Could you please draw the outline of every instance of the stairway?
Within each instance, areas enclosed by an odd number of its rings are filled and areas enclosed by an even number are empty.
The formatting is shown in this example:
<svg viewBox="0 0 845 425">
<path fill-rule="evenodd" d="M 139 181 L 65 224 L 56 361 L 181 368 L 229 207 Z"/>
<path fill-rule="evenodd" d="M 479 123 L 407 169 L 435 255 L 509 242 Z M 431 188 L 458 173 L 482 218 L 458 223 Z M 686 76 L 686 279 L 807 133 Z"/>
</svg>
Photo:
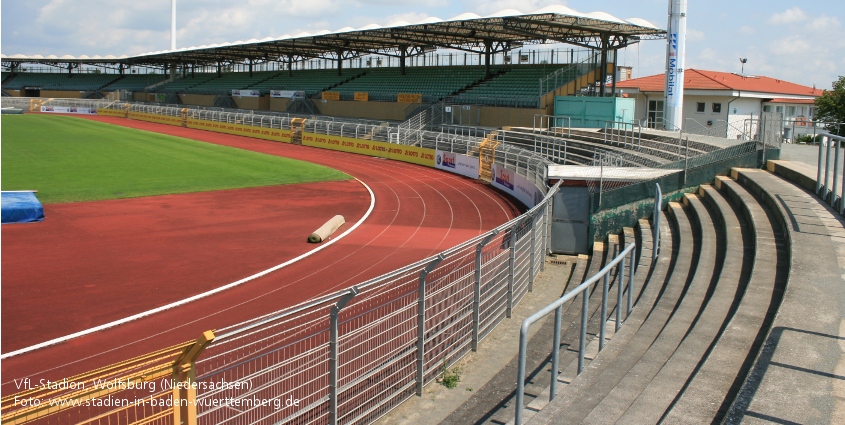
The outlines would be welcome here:
<svg viewBox="0 0 845 425">
<path fill-rule="evenodd" d="M 778 352 L 784 330 L 777 323 L 818 328 L 818 335 L 837 335 L 845 298 L 841 274 L 845 266 L 836 267 L 836 252 L 845 252 L 845 222 L 802 188 L 763 170 L 733 169 L 730 177 L 718 176 L 712 185 L 706 185 L 668 205 L 665 214 L 669 221 L 661 229 L 664 244 L 631 316 L 581 374 L 570 380 L 565 371 L 557 381 L 565 385 L 553 401 L 538 403 L 539 396 L 523 410 L 527 424 L 587 423 L 738 423 L 749 418 L 766 419 L 781 423 L 831 423 L 835 390 L 820 391 L 815 387 L 835 385 L 835 360 L 845 358 L 842 353 L 832 361 L 819 359 L 816 346 L 798 342 L 799 337 Z M 806 270 L 814 255 L 824 257 L 833 270 L 817 272 L 833 287 L 827 296 L 816 292 L 816 298 L 806 297 L 806 289 L 790 292 L 791 285 L 813 286 L 806 273 L 795 274 L 796 267 Z M 818 342 L 836 353 L 837 336 Z M 813 303 L 826 305 L 827 309 L 812 320 Z M 784 396 L 791 400 L 793 395 L 802 408 L 786 408 Z M 801 366 L 780 368 L 784 361 Z M 810 371 L 796 377 L 795 370 Z M 804 214 L 803 209 L 812 209 L 814 214 Z M 783 362 L 772 362 L 771 358 L 782 358 Z M 638 280 L 645 274 L 638 268 Z M 823 226 L 828 232 L 816 232 Z"/>
</svg>

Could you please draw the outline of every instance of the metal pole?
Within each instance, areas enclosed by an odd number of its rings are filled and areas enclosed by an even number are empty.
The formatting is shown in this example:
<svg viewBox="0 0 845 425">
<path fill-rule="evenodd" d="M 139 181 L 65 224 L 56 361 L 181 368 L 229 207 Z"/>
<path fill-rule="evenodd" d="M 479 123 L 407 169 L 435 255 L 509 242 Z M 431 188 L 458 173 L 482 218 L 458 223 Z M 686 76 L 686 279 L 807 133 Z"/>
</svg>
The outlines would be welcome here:
<svg viewBox="0 0 845 425">
<path fill-rule="evenodd" d="M 657 259 L 660 246 L 660 234 L 659 230 L 660 224 L 660 212 L 662 209 L 662 193 L 658 182 L 656 185 L 656 198 L 654 204 L 654 216 L 652 222 L 654 226 L 653 230 L 653 254 L 652 263 L 654 263 Z"/>
<path fill-rule="evenodd" d="M 425 316 L 426 280 L 427 276 L 444 258 L 441 254 L 430 263 L 422 270 L 420 271 L 419 284 L 418 315 L 418 330 L 417 353 L 417 362 L 416 395 L 422 396 L 424 382 L 424 378 L 425 361 L 424 357 L 425 349 Z"/>
<path fill-rule="evenodd" d="M 479 339 L 480 315 L 480 303 L 482 271 L 482 251 L 485 245 L 487 245 L 492 238 L 499 232 L 495 230 L 489 234 L 477 245 L 476 249 L 474 293 L 473 302 L 473 319 L 472 342 L 472 351 L 477 351 Z"/>
<path fill-rule="evenodd" d="M 599 321 L 600 328 L 599 333 L 599 351 L 602 351 L 605 345 L 605 333 L 607 314 L 607 301 L 609 289 L 609 280 L 610 272 L 608 271 L 603 277 L 602 291 L 601 312 L 601 318 Z"/>
<path fill-rule="evenodd" d="M 837 198 L 839 182 L 839 177 L 840 149 L 840 141 L 833 138 L 833 142 L 836 144 L 835 151 L 834 164 L 834 168 L 832 176 L 833 178 L 831 195 L 830 196 L 830 204 L 835 210 L 837 207 Z"/>
<path fill-rule="evenodd" d="M 822 140 L 819 140 L 818 160 L 817 167 L 817 176 L 815 194 L 820 195 L 822 184 L 822 180 L 823 166 L 822 168 L 824 150 L 823 145 Z"/>
<path fill-rule="evenodd" d="M 509 254 L 508 277 L 507 300 L 506 316 L 510 318 L 512 314 L 513 304 L 513 293 L 515 274 L 515 260 L 516 238 L 516 233 L 511 229 L 510 243 Z"/>
<path fill-rule="evenodd" d="M 515 425 L 522 425 L 522 419 L 524 400 L 524 393 L 526 369 L 526 361 L 528 330 L 528 325 L 524 322 L 521 328 L 520 335 L 518 365 L 518 377 L 516 397 L 515 416 Z"/>
<path fill-rule="evenodd" d="M 635 265 L 634 258 L 636 250 L 632 250 L 630 253 L 630 265 L 628 278 L 628 282 L 627 313 L 626 318 L 629 316 L 632 310 L 633 302 L 634 280 L 634 269 Z"/>
<path fill-rule="evenodd" d="M 582 293 L 582 303 L 581 322 L 579 346 L 578 363 L 577 373 L 580 375 L 584 366 L 584 356 L 586 345 L 587 316 L 587 312 L 589 305 L 590 288 L 588 286 Z"/>
<path fill-rule="evenodd" d="M 551 402 L 554 398 L 556 394 L 559 361 L 560 339 L 562 312 L 562 305 L 555 310 L 555 321 L 553 343 L 551 377 L 549 402 Z"/>
<path fill-rule="evenodd" d="M 529 281 L 528 292 L 533 292 L 533 285 L 535 278 L 535 271 L 536 257 L 535 253 L 536 249 L 536 230 L 535 221 L 536 221 L 534 216 L 529 216 L 531 221 L 530 240 L 529 261 L 530 265 L 529 272 Z"/>
<path fill-rule="evenodd" d="M 618 273 L 617 286 L 617 301 L 615 322 L 615 333 L 620 329 L 621 317 L 621 313 L 623 297 L 622 296 L 623 292 L 623 288 L 625 280 L 625 270 L 626 262 L 627 258 L 622 258 L 621 266 L 617 266 Z"/>
<path fill-rule="evenodd" d="M 338 335 L 339 313 L 353 297 L 359 293 L 358 288 L 353 286 L 346 295 L 345 295 L 331 308 L 330 315 L 330 342 L 329 347 L 330 351 L 329 364 L 330 384 L 329 382 L 330 410 L 330 424 L 336 425 L 338 421 L 337 410 L 338 366 Z"/>
<path fill-rule="evenodd" d="M 831 153 L 832 143 L 835 142 L 833 138 L 828 137 L 825 165 L 824 180 L 824 191 L 822 195 L 821 194 L 822 199 L 827 200 L 830 192 L 828 183 L 829 181 L 829 175 L 830 167 Z"/>
</svg>

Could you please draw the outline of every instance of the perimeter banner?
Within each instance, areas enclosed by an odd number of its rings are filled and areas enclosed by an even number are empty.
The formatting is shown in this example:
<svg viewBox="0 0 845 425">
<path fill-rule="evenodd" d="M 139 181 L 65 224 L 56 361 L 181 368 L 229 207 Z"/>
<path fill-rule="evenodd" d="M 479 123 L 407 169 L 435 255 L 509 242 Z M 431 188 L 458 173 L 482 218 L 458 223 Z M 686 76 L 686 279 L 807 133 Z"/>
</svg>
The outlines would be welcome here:
<svg viewBox="0 0 845 425">
<path fill-rule="evenodd" d="M 97 110 L 93 108 L 81 107 L 74 107 L 52 106 L 41 106 L 41 112 L 54 113 L 82 114 L 97 114 Z"/>
<path fill-rule="evenodd" d="M 479 179 L 479 159 L 474 157 L 448 152 L 437 150 L 436 153 L 435 168 L 475 179 Z"/>
<path fill-rule="evenodd" d="M 157 123 L 164 124 L 180 126 L 182 125 L 182 118 L 179 116 L 166 116 L 150 113 L 146 113 L 130 111 L 128 114 L 128 118 L 133 119 Z"/>
<path fill-rule="evenodd" d="M 431 149 L 366 140 L 304 132 L 302 136 L 302 144 L 308 146 L 391 159 L 435 168 L 435 151 Z"/>
<path fill-rule="evenodd" d="M 542 200 L 543 196 L 533 183 L 524 177 L 509 169 L 494 163 L 492 167 L 493 178 L 491 184 L 495 187 L 510 194 L 530 208 L 536 205 Z"/>
<path fill-rule="evenodd" d="M 291 130 L 285 129 L 259 127 L 240 124 L 219 122 L 189 118 L 187 118 L 187 128 L 199 129 L 229 134 L 257 138 L 261 139 L 287 143 L 291 142 Z"/>
<path fill-rule="evenodd" d="M 112 109 L 108 109 L 100 108 L 101 109 L 97 109 L 97 114 L 99 115 L 119 117 L 126 118 L 127 116 L 127 111 L 123 109 L 119 110 Z"/>
</svg>

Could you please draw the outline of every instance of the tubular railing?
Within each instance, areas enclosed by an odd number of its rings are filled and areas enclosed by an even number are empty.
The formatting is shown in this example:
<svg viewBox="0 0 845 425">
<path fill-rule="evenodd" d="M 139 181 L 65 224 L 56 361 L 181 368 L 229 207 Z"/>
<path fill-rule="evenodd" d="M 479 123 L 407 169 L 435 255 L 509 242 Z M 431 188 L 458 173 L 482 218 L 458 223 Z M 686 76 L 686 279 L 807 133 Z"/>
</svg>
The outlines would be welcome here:
<svg viewBox="0 0 845 425">
<path fill-rule="evenodd" d="M 155 393 L 155 397 L 172 403 L 188 401 L 190 407 L 152 411 L 141 403 L 93 412 L 80 408 L 72 413 L 92 423 L 115 423 L 129 415 L 144 423 L 173 423 L 181 416 L 187 423 L 208 424 L 231 423 L 371 423 L 437 378 L 444 368 L 475 349 L 499 322 L 511 316 L 512 309 L 532 290 L 535 278 L 544 266 L 544 258 L 550 244 L 551 202 L 561 183 L 549 189 L 545 185 L 546 160 L 528 151 L 506 145 L 496 148 L 496 162 L 528 178 L 545 197 L 526 213 L 442 253 L 330 295 L 214 331 L 194 352 L 196 356 L 173 366 L 173 372 L 190 385 L 186 391 Z M 177 116 L 282 129 L 290 128 L 291 117 L 165 106 L 111 103 L 108 108 L 168 116 Z M 419 145 L 454 152 L 469 152 L 480 144 L 479 138 L 420 131 Z M 377 130 L 378 125 L 314 119 L 306 121 L 307 131 L 352 137 Z"/>
<path fill-rule="evenodd" d="M 623 294 L 626 290 L 624 283 L 627 279 L 627 315 L 630 315 L 633 304 L 633 275 L 635 262 L 636 244 L 631 243 L 616 257 L 595 275 L 591 277 L 574 289 L 555 301 L 524 320 L 520 329 L 520 340 L 519 345 L 515 424 L 520 425 L 522 421 L 524 401 L 528 332 L 531 325 L 537 322 L 553 311 L 555 312 L 554 334 L 552 352 L 551 381 L 549 401 L 553 400 L 556 395 L 560 342 L 561 322 L 564 304 L 575 299 L 578 295 L 582 296 L 581 316 L 577 374 L 581 373 L 584 366 L 584 356 L 586 349 L 586 335 L 591 287 L 602 280 L 601 316 L 600 321 L 599 350 L 603 350 L 605 343 L 605 323 L 607 319 L 607 301 L 609 296 L 611 275 L 615 271 L 618 278 L 616 285 L 617 295 L 617 302 L 615 314 L 616 330 L 620 328 L 622 321 L 621 313 Z M 625 271 L 626 262 L 631 265 L 626 279 Z"/>
<path fill-rule="evenodd" d="M 564 136 L 564 130 L 566 138 L 571 136 L 571 117 L 567 116 L 559 116 L 539 114 L 534 114 L 532 132 L 536 133 L 539 131 L 548 131 L 560 136 Z M 565 127 L 563 124 L 564 120 L 566 123 Z"/>
<path fill-rule="evenodd" d="M 550 190 L 542 202 L 523 215 L 447 251 L 319 300 L 216 331 L 221 335 L 208 346 L 196 363 L 198 390 L 198 424 L 274 422 L 299 423 L 370 423 L 409 397 L 421 394 L 424 385 L 436 379 L 443 369 L 477 347 L 499 321 L 510 316 L 513 308 L 532 288 L 534 279 L 542 269 L 549 225 L 549 205 L 559 184 Z M 238 409 L 212 405 L 212 399 L 271 400 L 269 405 L 242 406 Z M 220 383 L 250 381 L 250 389 L 206 390 L 201 388 L 220 388 Z"/>
<path fill-rule="evenodd" d="M 642 144 L 642 127 L 637 123 L 623 122 L 605 121 L 604 126 L 604 142 L 607 144 L 613 144 L 627 148 L 634 149 L 641 150 Z"/>
<path fill-rule="evenodd" d="M 842 152 L 845 141 L 845 137 L 835 135 L 825 132 L 818 133 L 823 137 L 822 143 L 819 143 L 816 186 L 815 193 L 842 215 L 845 215 L 845 167 L 842 168 L 840 176 L 840 168 L 842 161 Z"/>
<path fill-rule="evenodd" d="M 619 330 L 622 323 L 621 312 L 623 293 L 627 291 L 626 317 L 630 314 L 633 307 L 634 276 L 636 245 L 632 243 L 595 275 L 551 304 L 524 320 L 520 330 L 520 341 L 518 363 L 517 392 L 515 424 L 522 424 L 522 410 L 524 403 L 524 384 L 526 376 L 526 363 L 528 331 L 531 326 L 554 310 L 555 314 L 554 335 L 553 339 L 550 392 L 549 401 L 553 400 L 556 394 L 559 357 L 561 322 L 564 304 L 574 299 L 577 295 L 582 294 L 581 317 L 577 374 L 581 373 L 584 366 L 584 356 L 586 345 L 587 312 L 589 308 L 590 287 L 602 278 L 602 293 L 599 344 L 599 351 L 603 350 L 605 343 L 605 323 L 607 319 L 607 301 L 612 270 L 616 266 L 617 284 L 617 294 L 615 314 L 615 331 Z M 662 209 L 662 194 L 659 184 L 656 184 L 653 215 L 652 264 L 658 259 L 660 248 L 660 213 Z M 628 288 L 624 289 L 626 258 L 630 264 L 628 276 Z"/>
</svg>

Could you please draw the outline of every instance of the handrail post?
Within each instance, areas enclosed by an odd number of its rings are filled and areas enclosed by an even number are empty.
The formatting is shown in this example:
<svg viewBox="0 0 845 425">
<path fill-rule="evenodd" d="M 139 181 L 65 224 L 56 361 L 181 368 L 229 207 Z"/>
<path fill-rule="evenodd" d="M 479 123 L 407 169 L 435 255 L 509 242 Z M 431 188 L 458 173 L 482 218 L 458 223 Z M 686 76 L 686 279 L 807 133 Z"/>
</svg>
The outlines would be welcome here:
<svg viewBox="0 0 845 425">
<path fill-rule="evenodd" d="M 602 351 L 605 345 L 605 340 L 606 338 L 605 333 L 607 314 L 607 300 L 609 289 L 609 279 L 610 273 L 609 271 L 603 275 L 602 289 L 601 312 L 601 318 L 599 321 L 600 328 L 599 331 L 599 351 Z"/>
<path fill-rule="evenodd" d="M 577 373 L 579 376 L 582 371 L 584 366 L 584 355 L 586 347 L 586 334 L 588 317 L 587 312 L 589 305 L 590 288 L 588 286 L 582 293 L 582 304 L 581 319 L 580 332 L 579 347 Z"/>
<path fill-rule="evenodd" d="M 508 271 L 507 303 L 506 313 L 506 317 L 509 318 L 512 316 L 513 302 L 513 294 L 515 275 L 515 259 L 516 239 L 516 235 L 513 228 L 510 231 L 510 239 Z"/>
<path fill-rule="evenodd" d="M 627 257 L 623 257 L 621 264 L 617 266 L 618 273 L 617 274 L 617 300 L 615 318 L 615 332 L 619 331 L 621 324 L 621 311 L 623 303 L 623 288 L 625 281 L 625 270 Z"/>
<path fill-rule="evenodd" d="M 518 373 L 516 399 L 515 412 L 515 425 L 521 425 L 522 421 L 524 400 L 524 384 L 526 372 L 526 358 L 527 350 L 528 326 L 526 322 L 523 322 L 520 331 L 520 335 L 518 361 Z"/>
<path fill-rule="evenodd" d="M 654 263 L 658 257 L 660 246 L 660 234 L 659 230 L 660 224 L 660 212 L 662 209 L 662 193 L 658 182 L 656 185 L 656 191 L 655 196 L 653 218 L 652 222 L 654 226 L 653 230 L 653 245 L 652 262 Z"/>
<path fill-rule="evenodd" d="M 480 339 L 479 335 L 480 321 L 480 304 L 482 272 L 482 250 L 498 232 L 498 230 L 493 230 L 476 246 L 475 273 L 473 305 L 473 318 L 472 341 L 472 351 L 477 351 L 478 343 Z"/>
<path fill-rule="evenodd" d="M 550 391 L 549 400 L 551 402 L 555 398 L 557 386 L 560 344 L 560 338 L 562 315 L 563 306 L 559 305 L 555 311 L 554 333 L 553 340 L 552 363 L 551 372 Z"/>
<path fill-rule="evenodd" d="M 535 279 L 535 267 L 536 257 L 535 253 L 536 249 L 536 228 L 535 224 L 536 220 L 536 217 L 532 215 L 528 215 L 531 221 L 530 237 L 529 260 L 530 267 L 529 268 L 529 281 L 528 292 L 533 292 L 533 286 Z"/>
<path fill-rule="evenodd" d="M 353 286 L 346 295 L 343 296 L 335 305 L 331 307 L 330 316 L 329 370 L 330 378 L 329 388 L 330 408 L 330 425 L 336 425 L 338 421 L 337 409 L 338 369 L 338 337 L 339 313 L 353 297 L 359 293 L 358 287 Z"/>
<path fill-rule="evenodd" d="M 628 278 L 628 288 L 627 307 L 627 311 L 626 320 L 632 311 L 633 303 L 634 277 L 635 258 L 636 250 L 632 250 L 629 255 L 630 255 L 630 264 Z"/>
<path fill-rule="evenodd" d="M 830 190 L 828 185 L 829 177 L 830 166 L 831 154 L 831 145 L 834 140 L 832 137 L 827 137 L 828 142 L 827 147 L 825 164 L 824 181 L 824 191 L 820 198 L 827 200 Z"/>
<path fill-rule="evenodd" d="M 840 169 L 839 165 L 840 161 L 840 149 L 841 151 L 840 142 L 838 139 L 833 139 L 836 145 L 835 146 L 834 167 L 832 175 L 833 177 L 832 187 L 829 204 L 835 209 L 837 209 L 837 198 L 838 194 L 839 178 L 838 179 Z"/>
<path fill-rule="evenodd" d="M 822 143 L 823 139 L 819 140 L 818 151 L 817 173 L 816 186 L 815 191 L 816 195 L 820 195 L 822 184 L 822 178 L 823 170 L 822 163 L 823 165 L 824 144 Z"/>
<path fill-rule="evenodd" d="M 424 377 L 425 361 L 424 357 L 425 343 L 425 314 L 426 280 L 427 276 L 444 258 L 441 253 L 420 272 L 419 283 L 418 316 L 417 360 L 416 395 L 422 396 L 424 381 Z"/>
</svg>

